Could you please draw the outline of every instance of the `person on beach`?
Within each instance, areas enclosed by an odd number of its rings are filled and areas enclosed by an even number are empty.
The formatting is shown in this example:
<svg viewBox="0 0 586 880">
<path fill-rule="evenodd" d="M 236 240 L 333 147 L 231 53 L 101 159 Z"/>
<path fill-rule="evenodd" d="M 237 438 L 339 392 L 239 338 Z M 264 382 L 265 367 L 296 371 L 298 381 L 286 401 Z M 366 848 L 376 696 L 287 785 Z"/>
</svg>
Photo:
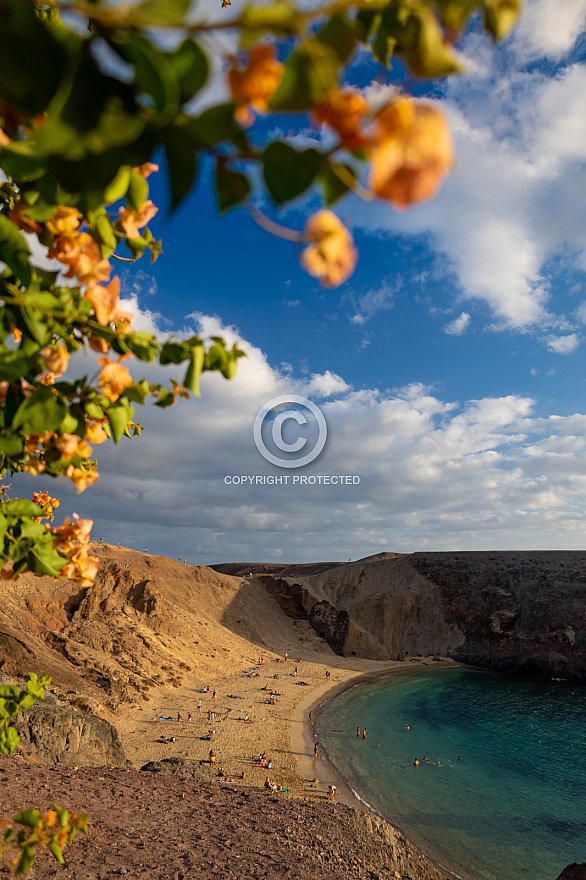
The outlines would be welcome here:
<svg viewBox="0 0 586 880">
<path fill-rule="evenodd" d="M 329 785 L 328 790 L 328 799 L 335 801 L 336 793 L 337 790 L 335 785 Z"/>
<path fill-rule="evenodd" d="M 310 709 L 308 717 L 309 723 L 311 723 L 312 719 L 312 712 Z"/>
<path fill-rule="evenodd" d="M 198 711 L 201 710 L 202 703 L 201 700 L 198 700 L 197 705 L 197 709 Z"/>
<path fill-rule="evenodd" d="M 192 721 L 192 714 L 190 713 L 188 713 L 187 719 L 188 723 L 191 723 Z"/>
<path fill-rule="evenodd" d="M 319 745 L 319 741 L 315 743 L 314 748 L 314 759 L 320 758 L 319 757 L 319 753 L 318 749 Z"/>
<path fill-rule="evenodd" d="M 180 713 L 178 713 L 177 720 L 178 723 L 182 722 L 181 721 L 181 717 Z"/>
<path fill-rule="evenodd" d="M 209 760 L 211 764 L 215 764 L 216 760 L 216 756 L 214 751 L 213 749 L 209 751 Z"/>
</svg>

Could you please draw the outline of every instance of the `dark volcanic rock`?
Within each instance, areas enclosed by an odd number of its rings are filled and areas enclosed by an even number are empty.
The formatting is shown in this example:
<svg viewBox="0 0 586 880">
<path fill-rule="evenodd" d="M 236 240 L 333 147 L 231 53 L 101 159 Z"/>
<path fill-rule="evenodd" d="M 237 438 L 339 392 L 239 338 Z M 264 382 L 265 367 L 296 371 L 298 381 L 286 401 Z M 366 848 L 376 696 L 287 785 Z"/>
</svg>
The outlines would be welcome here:
<svg viewBox="0 0 586 880">
<path fill-rule="evenodd" d="M 586 880 L 586 863 L 573 863 L 565 868 L 556 880 Z"/>
<path fill-rule="evenodd" d="M 43 701 L 36 704 L 30 709 L 19 713 L 13 723 L 21 738 L 21 746 L 27 754 L 34 756 L 44 763 L 71 766 L 123 766 L 127 761 L 116 729 L 102 718 L 76 711 L 68 705 L 57 700 L 51 695 L 47 695 Z"/>
<path fill-rule="evenodd" d="M 471 664 L 524 673 L 586 681 L 586 553 L 581 551 L 512 551 L 423 553 L 399 556 L 388 554 L 336 566 L 328 564 L 315 574 L 315 566 L 300 567 L 295 578 L 267 573 L 265 568 L 259 579 L 289 617 L 307 619 L 336 653 L 385 660 L 421 655 L 443 655 Z"/>
</svg>

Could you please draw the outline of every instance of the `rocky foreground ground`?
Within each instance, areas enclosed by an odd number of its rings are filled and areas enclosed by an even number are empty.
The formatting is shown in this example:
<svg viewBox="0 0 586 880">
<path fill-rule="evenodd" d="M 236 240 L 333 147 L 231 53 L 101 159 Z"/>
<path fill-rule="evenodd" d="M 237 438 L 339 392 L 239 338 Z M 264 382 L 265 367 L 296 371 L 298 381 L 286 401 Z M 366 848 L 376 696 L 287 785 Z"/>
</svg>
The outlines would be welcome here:
<svg viewBox="0 0 586 880">
<path fill-rule="evenodd" d="M 161 773 L 93 768 L 65 769 L 33 763 L 18 757 L 0 758 L 0 805 L 5 817 L 25 808 L 47 809 L 54 802 L 71 810 L 90 813 L 88 838 L 79 835 L 65 855 L 66 866 L 59 866 L 47 852 L 41 852 L 31 874 L 31 880 L 57 877 L 67 880 L 108 880 L 124 876 L 131 880 L 213 880 L 241 880 L 245 878 L 345 880 L 443 880 L 446 876 L 425 859 L 402 835 L 385 822 L 344 805 L 293 798 Z"/>
</svg>

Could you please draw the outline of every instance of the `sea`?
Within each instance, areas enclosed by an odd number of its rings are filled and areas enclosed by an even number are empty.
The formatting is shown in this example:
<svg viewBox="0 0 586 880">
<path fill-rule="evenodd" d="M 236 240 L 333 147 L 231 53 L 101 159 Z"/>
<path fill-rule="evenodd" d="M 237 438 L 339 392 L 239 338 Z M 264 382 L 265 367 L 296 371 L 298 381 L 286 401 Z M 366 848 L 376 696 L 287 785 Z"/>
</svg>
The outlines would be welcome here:
<svg viewBox="0 0 586 880">
<path fill-rule="evenodd" d="M 441 667 L 390 675 L 355 685 L 314 712 L 317 738 L 328 760 L 358 798 L 402 830 L 419 849 L 453 874 L 466 880 L 555 880 L 568 863 L 586 861 L 586 687 L 562 680 L 540 680 L 468 668 Z"/>
</svg>

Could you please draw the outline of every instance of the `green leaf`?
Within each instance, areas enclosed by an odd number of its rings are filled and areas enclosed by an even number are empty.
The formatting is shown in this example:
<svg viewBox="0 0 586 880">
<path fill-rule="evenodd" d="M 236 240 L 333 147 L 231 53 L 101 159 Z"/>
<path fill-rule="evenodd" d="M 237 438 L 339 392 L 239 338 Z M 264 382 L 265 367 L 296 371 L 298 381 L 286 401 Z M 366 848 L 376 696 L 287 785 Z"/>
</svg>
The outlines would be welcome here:
<svg viewBox="0 0 586 880">
<path fill-rule="evenodd" d="M 65 862 L 63 857 L 62 850 L 57 841 L 53 839 L 48 843 L 47 847 L 59 864 L 64 864 Z"/>
<path fill-rule="evenodd" d="M 28 182 L 37 180 L 42 177 L 46 170 L 46 158 L 35 155 L 29 155 L 22 152 L 22 146 L 20 142 L 15 142 L 5 147 L 0 150 L 0 160 L 3 170 L 8 177 L 17 182 Z"/>
<path fill-rule="evenodd" d="M 0 507 L 0 512 L 5 516 L 28 517 L 36 517 L 41 516 L 43 512 L 41 508 L 33 502 L 26 499 L 16 499 L 3 503 Z"/>
<path fill-rule="evenodd" d="M 43 223 L 52 218 L 55 214 L 57 210 L 57 205 L 49 205 L 40 197 L 35 203 L 35 204 L 25 210 L 24 214 L 28 217 L 41 223 Z"/>
<path fill-rule="evenodd" d="M 60 807 L 55 804 L 52 804 L 52 808 L 56 811 L 60 827 L 63 828 L 67 827 L 69 820 L 69 812 L 65 809 Z"/>
<path fill-rule="evenodd" d="M 191 0 L 145 0 L 134 12 L 133 17 L 138 26 L 151 25 L 181 25 L 185 14 L 189 9 Z"/>
<path fill-rule="evenodd" d="M 128 423 L 133 417 L 134 409 L 128 401 L 121 397 L 117 402 L 111 404 L 106 411 L 106 415 L 112 431 L 112 437 L 116 445 L 126 433 Z"/>
<path fill-rule="evenodd" d="M 279 141 L 275 141 L 268 146 L 263 154 L 263 171 L 264 179 L 270 194 L 275 202 L 280 205 L 295 198 L 306 190 L 313 183 L 320 167 L 322 160 L 321 154 L 312 148 L 299 152 L 289 145 Z"/>
<path fill-rule="evenodd" d="M 303 111 L 316 104 L 323 102 L 328 92 L 337 88 L 337 74 L 340 67 L 338 54 L 327 45 L 314 39 L 308 41 L 290 55 L 285 65 L 284 73 L 280 84 L 270 103 L 270 108 L 274 111 Z"/>
<path fill-rule="evenodd" d="M 126 195 L 130 181 L 130 176 L 131 170 L 129 166 L 123 164 L 118 171 L 115 177 L 108 187 L 106 187 L 104 194 L 104 200 L 105 204 L 109 205 L 114 203 L 121 199 Z"/>
<path fill-rule="evenodd" d="M 24 3 L 19 0 L 3 0 L 0 9 L 0 92 L 5 102 L 14 109 L 22 112 L 28 117 L 33 117 L 46 109 L 57 89 L 68 61 L 68 39 L 55 39 L 54 32 L 40 21 L 32 3 Z"/>
<path fill-rule="evenodd" d="M 357 40 L 354 28 L 344 13 L 337 13 L 323 26 L 317 34 L 317 40 L 321 43 L 328 46 L 334 51 L 338 58 L 341 65 L 346 65 L 352 56 L 355 49 Z"/>
<path fill-rule="evenodd" d="M 255 28 L 259 33 L 266 31 L 283 35 L 298 33 L 303 24 L 303 19 L 295 5 L 288 0 L 274 0 L 274 2 L 260 5 L 250 5 L 243 10 L 241 17 L 244 32 Z"/>
<path fill-rule="evenodd" d="M 0 213 L 0 258 L 12 271 L 16 277 L 24 286 L 29 286 L 31 279 L 31 268 L 29 264 L 30 253 L 26 241 L 21 234 L 19 227 L 4 215 Z"/>
<path fill-rule="evenodd" d="M 15 874 L 18 875 L 22 873 L 26 873 L 30 870 L 34 863 L 35 859 L 34 849 L 30 846 L 25 846 L 15 869 Z"/>
<path fill-rule="evenodd" d="M 378 31 L 372 46 L 373 57 L 388 68 L 389 66 L 389 61 L 394 51 L 396 44 L 396 40 L 393 38 L 388 36 L 383 26 L 381 26 Z"/>
<path fill-rule="evenodd" d="M 485 29 L 498 41 L 505 39 L 516 24 L 520 15 L 522 8 L 521 0 L 485 0 L 484 20 L 483 24 Z"/>
<path fill-rule="evenodd" d="M 445 28 L 453 32 L 459 31 L 463 28 L 471 14 L 482 4 L 482 0 L 435 0 L 440 12 L 442 22 Z"/>
<path fill-rule="evenodd" d="M 190 362 L 184 380 L 184 387 L 199 398 L 200 394 L 199 382 L 201 374 L 203 370 L 205 361 L 205 352 L 202 344 L 193 348 L 191 352 Z"/>
<path fill-rule="evenodd" d="M 220 212 L 224 212 L 246 200 L 250 192 L 251 186 L 247 177 L 242 173 L 229 169 L 224 158 L 218 157 L 216 164 L 216 172 L 215 176 L 216 188 Z"/>
<path fill-rule="evenodd" d="M 179 84 L 180 96 L 180 103 L 182 104 L 191 99 L 204 85 L 207 80 L 209 72 L 209 66 L 206 56 L 197 42 L 192 39 L 187 38 L 176 51 L 167 55 L 169 60 L 172 65 Z"/>
<path fill-rule="evenodd" d="M 6 755 L 11 755 L 20 741 L 20 737 L 13 727 L 9 726 L 6 730 L 0 730 L 0 752 Z"/>
<path fill-rule="evenodd" d="M 126 200 L 130 208 L 134 211 L 138 211 L 147 198 L 149 190 L 148 184 L 141 174 L 131 169 L 129 184 L 126 196 Z"/>
<path fill-rule="evenodd" d="M 192 188 L 197 172 L 197 154 L 186 124 L 171 124 L 164 131 L 164 144 L 170 185 L 171 201 L 171 210 L 175 210 Z"/>
<path fill-rule="evenodd" d="M 166 389 L 162 389 L 159 393 L 155 402 L 155 405 L 161 408 L 167 408 L 175 403 L 175 396 L 170 390 Z"/>
<path fill-rule="evenodd" d="M 356 180 L 356 171 L 349 164 L 339 163 L 330 161 L 323 163 L 318 173 L 318 177 L 323 189 L 325 201 L 327 205 L 332 205 L 350 190 L 350 181 Z"/>
<path fill-rule="evenodd" d="M 204 369 L 207 370 L 217 370 L 222 371 L 227 368 L 228 360 L 228 355 L 223 344 L 218 340 L 208 351 L 205 356 Z"/>
<path fill-rule="evenodd" d="M 189 345 L 185 342 L 176 343 L 176 342 L 169 341 L 162 344 L 161 351 L 159 358 L 160 365 L 165 365 L 171 363 L 177 364 L 182 362 L 188 357 L 189 351 Z"/>
<path fill-rule="evenodd" d="M 13 821 L 26 827 L 35 828 L 39 825 L 41 817 L 39 811 L 35 809 L 32 809 L 19 813 L 13 817 Z"/>
<path fill-rule="evenodd" d="M 27 565 L 29 570 L 39 575 L 45 575 L 58 576 L 61 570 L 68 561 L 56 551 L 51 543 L 43 544 L 36 543 L 27 555 Z"/>
<path fill-rule="evenodd" d="M 20 692 L 20 688 L 15 685 L 0 685 L 0 699 L 11 698 L 18 698 Z"/>
<path fill-rule="evenodd" d="M 354 21 L 354 29 L 358 40 L 366 44 L 377 27 L 380 21 L 380 12 L 364 9 L 358 12 Z"/>
<path fill-rule="evenodd" d="M 192 120 L 189 128 L 191 135 L 201 146 L 213 148 L 218 144 L 225 142 L 230 142 L 244 153 L 251 149 L 247 136 L 243 130 L 236 122 L 234 118 L 235 103 L 229 103 L 213 107 L 205 111 L 198 117 Z"/>
<path fill-rule="evenodd" d="M 13 421 L 13 428 L 22 428 L 33 433 L 39 433 L 56 430 L 60 425 L 67 412 L 67 406 L 56 393 L 48 386 L 37 386 L 29 398 L 24 400 L 17 409 Z"/>
<path fill-rule="evenodd" d="M 22 438 L 16 435 L 0 435 L 0 451 L 4 454 L 12 457 L 20 455 L 23 451 L 24 447 L 24 442 Z"/>
<path fill-rule="evenodd" d="M 173 112 L 178 107 L 180 100 L 180 88 L 174 69 L 167 55 L 156 48 L 153 43 L 137 31 L 118 31 L 109 42 L 111 46 L 122 58 L 133 66 L 135 71 L 134 82 L 136 89 L 151 96 L 156 110 L 160 113 L 167 111 Z"/>
<path fill-rule="evenodd" d="M 4 352 L 0 352 L 0 374 L 3 380 L 12 382 L 28 374 L 31 369 L 31 360 L 27 355 L 23 354 L 19 350 L 11 352 L 7 350 Z"/>
<path fill-rule="evenodd" d="M 95 221 L 92 227 L 94 238 L 99 242 L 102 257 L 108 259 L 117 247 L 118 242 L 110 221 L 106 213 L 104 212 L 99 214 L 95 217 Z"/>
</svg>

